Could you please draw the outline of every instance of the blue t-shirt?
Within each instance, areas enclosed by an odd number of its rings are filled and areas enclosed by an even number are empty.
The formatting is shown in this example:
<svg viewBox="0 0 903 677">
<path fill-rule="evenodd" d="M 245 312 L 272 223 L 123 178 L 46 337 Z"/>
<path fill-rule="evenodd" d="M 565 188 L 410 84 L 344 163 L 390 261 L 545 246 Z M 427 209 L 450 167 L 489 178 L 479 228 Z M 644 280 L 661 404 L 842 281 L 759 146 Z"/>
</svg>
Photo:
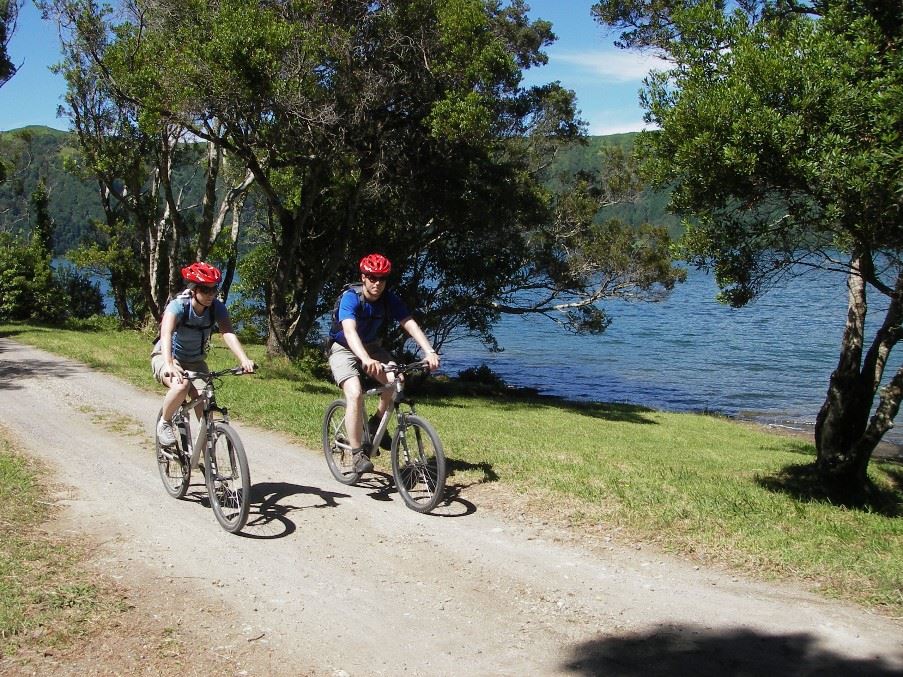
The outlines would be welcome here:
<svg viewBox="0 0 903 677">
<path fill-rule="evenodd" d="M 347 289 L 341 297 L 338 312 L 338 326 L 336 330 L 330 332 L 330 338 L 347 348 L 347 342 L 340 323 L 346 319 L 354 319 L 356 323 L 356 329 L 361 341 L 365 344 L 372 343 L 377 339 L 379 330 L 386 320 L 386 310 L 393 319 L 399 322 L 409 317 L 410 313 L 401 299 L 392 290 L 385 290 L 378 300 L 371 302 L 364 300 L 362 304 L 358 293 L 353 289 Z"/>
<path fill-rule="evenodd" d="M 228 319 L 228 312 L 224 303 L 217 299 L 200 315 L 196 314 L 192 303 L 185 303 L 184 298 L 177 297 L 168 304 L 165 312 L 176 314 L 176 325 L 172 339 L 172 353 L 175 359 L 181 362 L 201 361 L 206 355 L 206 342 L 213 330 L 211 318 L 211 312 L 217 323 Z M 184 317 L 187 305 L 188 317 Z"/>
</svg>

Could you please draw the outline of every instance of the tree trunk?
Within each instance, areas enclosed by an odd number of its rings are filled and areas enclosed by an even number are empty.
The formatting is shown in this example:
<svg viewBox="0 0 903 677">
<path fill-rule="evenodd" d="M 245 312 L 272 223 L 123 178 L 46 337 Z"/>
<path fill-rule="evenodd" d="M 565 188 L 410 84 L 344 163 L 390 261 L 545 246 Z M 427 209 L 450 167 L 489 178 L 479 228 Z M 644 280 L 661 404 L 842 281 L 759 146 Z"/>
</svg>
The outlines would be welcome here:
<svg viewBox="0 0 903 677">
<path fill-rule="evenodd" d="M 901 307 L 900 291 L 903 286 L 903 274 L 899 275 L 884 322 L 863 360 L 864 327 L 867 310 L 866 284 L 872 268 L 868 253 L 853 256 L 848 283 L 848 314 L 838 365 L 831 376 L 827 395 L 816 419 L 815 434 L 818 468 L 824 477 L 836 485 L 854 491 L 864 486 L 871 455 L 885 433 L 891 428 L 903 394 L 903 369 L 883 388 L 875 415 L 869 420 L 873 400 L 880 384 L 887 358 L 900 336 Z"/>
</svg>

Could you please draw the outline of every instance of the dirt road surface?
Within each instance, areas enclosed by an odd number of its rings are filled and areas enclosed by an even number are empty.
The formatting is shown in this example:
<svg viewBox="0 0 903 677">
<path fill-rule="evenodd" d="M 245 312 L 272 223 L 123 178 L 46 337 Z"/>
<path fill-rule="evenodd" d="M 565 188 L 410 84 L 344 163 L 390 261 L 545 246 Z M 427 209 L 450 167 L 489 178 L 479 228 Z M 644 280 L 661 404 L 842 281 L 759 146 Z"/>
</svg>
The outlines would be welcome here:
<svg viewBox="0 0 903 677">
<path fill-rule="evenodd" d="M 156 471 L 152 443 L 152 421 L 162 399 L 73 362 L 0 338 L 0 423 L 12 430 L 27 451 L 51 465 L 64 508 L 56 526 L 60 532 L 95 544 L 92 561 L 99 574 L 123 586 L 148 624 L 161 624 L 194 639 L 197 674 L 282 675 L 720 675 L 903 674 L 903 624 L 787 585 L 767 585 L 723 572 L 702 569 L 645 548 L 567 532 L 526 515 L 486 507 L 479 492 L 464 491 L 436 515 L 422 516 L 408 510 L 380 475 L 362 486 L 346 487 L 334 482 L 319 451 L 302 448 L 284 437 L 234 421 L 249 453 L 254 500 L 249 523 L 241 537 L 224 533 L 203 501 L 204 489 L 195 477 L 187 499 L 179 502 L 165 495 Z M 154 661 L 152 650 L 128 647 L 136 668 Z M 94 658 L 84 673 L 119 674 Z M 61 673 L 78 656 L 58 658 Z"/>
</svg>

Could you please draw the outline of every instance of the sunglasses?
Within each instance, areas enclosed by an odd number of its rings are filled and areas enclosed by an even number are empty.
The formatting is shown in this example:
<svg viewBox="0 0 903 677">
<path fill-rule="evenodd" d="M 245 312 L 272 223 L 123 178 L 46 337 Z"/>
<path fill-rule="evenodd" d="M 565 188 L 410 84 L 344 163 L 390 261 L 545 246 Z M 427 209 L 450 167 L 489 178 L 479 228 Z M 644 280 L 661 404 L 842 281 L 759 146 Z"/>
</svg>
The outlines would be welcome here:
<svg viewBox="0 0 903 677">
<path fill-rule="evenodd" d="M 210 286 L 198 285 L 195 287 L 195 291 L 204 293 L 209 294 L 215 294 L 218 290 L 218 286 Z"/>
<path fill-rule="evenodd" d="M 377 276 L 366 274 L 364 274 L 364 277 L 368 280 L 375 283 L 378 282 L 385 282 L 387 278 L 382 276 Z"/>
</svg>

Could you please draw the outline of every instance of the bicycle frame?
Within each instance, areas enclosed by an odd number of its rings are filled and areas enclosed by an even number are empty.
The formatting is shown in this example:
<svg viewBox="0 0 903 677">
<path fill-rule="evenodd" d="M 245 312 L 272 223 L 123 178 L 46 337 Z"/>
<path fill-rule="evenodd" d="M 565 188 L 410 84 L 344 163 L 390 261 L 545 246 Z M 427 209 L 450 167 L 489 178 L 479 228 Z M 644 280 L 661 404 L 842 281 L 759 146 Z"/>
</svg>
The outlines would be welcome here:
<svg viewBox="0 0 903 677">
<path fill-rule="evenodd" d="M 216 405 L 214 381 L 221 374 L 234 372 L 226 369 L 224 372 L 215 372 L 203 377 L 199 376 L 198 372 L 186 372 L 186 377 L 192 381 L 192 389 L 198 393 L 195 397 L 189 398 L 180 406 L 173 418 L 173 422 L 183 421 L 187 432 L 186 452 L 190 458 L 190 466 L 197 470 L 202 450 L 206 450 L 213 438 L 213 426 L 216 421 L 212 413 L 220 413 L 222 422 L 229 423 L 228 409 Z M 192 435 L 192 413 L 196 413 L 197 405 L 202 405 L 202 412 L 201 417 L 197 419 L 198 430 L 196 435 Z M 199 380 L 203 381 L 203 385 L 199 390 L 194 382 Z"/>
<path fill-rule="evenodd" d="M 394 390 L 391 406 L 385 411 L 375 432 L 371 435 L 366 423 L 367 417 L 366 404 L 361 407 L 361 414 L 362 442 L 364 447 L 369 446 L 371 450 L 377 450 L 384 436 L 387 432 L 389 421 L 394 411 L 398 427 L 404 427 L 404 418 L 400 406 L 406 403 L 412 413 L 416 413 L 413 401 L 407 400 L 404 395 L 404 374 L 420 368 L 418 362 L 404 368 L 399 368 L 393 364 L 382 364 L 385 373 L 396 373 L 396 378 L 389 383 L 369 389 L 364 392 L 364 401 L 368 397 L 380 394 L 389 390 Z"/>
</svg>

